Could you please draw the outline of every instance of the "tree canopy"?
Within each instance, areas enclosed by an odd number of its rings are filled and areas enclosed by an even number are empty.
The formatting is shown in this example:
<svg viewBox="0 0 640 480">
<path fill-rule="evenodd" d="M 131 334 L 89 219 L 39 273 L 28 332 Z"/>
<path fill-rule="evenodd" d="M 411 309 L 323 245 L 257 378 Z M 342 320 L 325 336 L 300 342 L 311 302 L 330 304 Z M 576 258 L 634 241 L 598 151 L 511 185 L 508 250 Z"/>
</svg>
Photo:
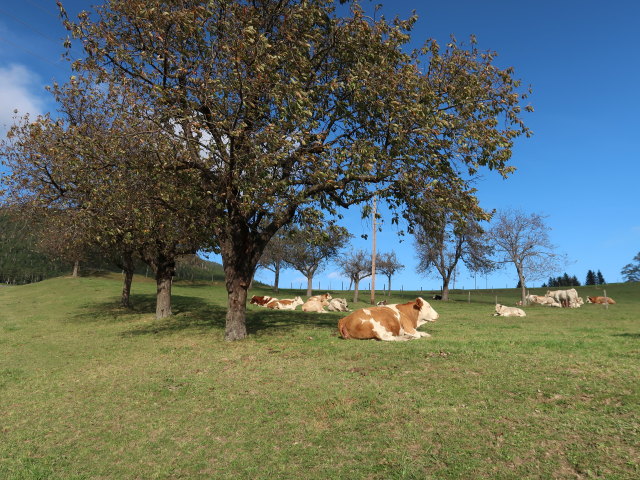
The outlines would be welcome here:
<svg viewBox="0 0 640 480">
<path fill-rule="evenodd" d="M 112 0 L 65 22 L 74 39 L 81 41 L 86 54 L 72 63 L 79 75 L 93 74 L 98 84 L 122 86 L 149 139 L 173 138 L 178 148 L 173 156 L 144 157 L 147 170 L 168 185 L 175 176 L 190 175 L 194 178 L 184 196 L 203 203 L 209 227 L 221 253 L 229 298 L 225 338 L 232 341 L 246 336 L 245 314 L 247 291 L 264 248 L 279 229 L 293 221 L 357 204 L 377 195 L 402 216 L 407 198 L 436 196 L 450 207 L 482 214 L 468 181 L 483 168 L 496 171 L 504 177 L 514 170 L 508 163 L 515 137 L 530 133 L 520 117 L 526 95 L 512 69 L 495 66 L 495 52 L 480 51 L 473 39 L 468 47 L 451 40 L 443 49 L 431 39 L 421 49 L 407 51 L 415 18 L 401 19 L 369 18 L 357 2 L 349 2 L 350 12 L 338 16 L 333 0 L 258 0 L 190 0 L 167 2 L 160 0 Z"/>
</svg>

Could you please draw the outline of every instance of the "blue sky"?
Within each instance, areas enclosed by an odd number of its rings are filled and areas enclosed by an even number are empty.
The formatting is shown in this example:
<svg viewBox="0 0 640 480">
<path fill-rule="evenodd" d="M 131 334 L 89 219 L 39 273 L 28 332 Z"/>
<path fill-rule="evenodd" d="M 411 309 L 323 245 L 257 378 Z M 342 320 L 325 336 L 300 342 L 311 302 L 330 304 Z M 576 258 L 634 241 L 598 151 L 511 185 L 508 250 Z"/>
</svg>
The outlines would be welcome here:
<svg viewBox="0 0 640 480">
<path fill-rule="evenodd" d="M 511 162 L 518 170 L 506 181 L 488 171 L 478 186 L 481 205 L 486 209 L 518 208 L 525 212 L 547 215 L 551 241 L 571 262 L 554 276 L 566 271 L 583 282 L 588 269 L 600 270 L 609 283 L 621 281 L 620 271 L 640 250 L 640 203 L 638 199 L 640 164 L 638 151 L 640 98 L 640 1 L 553 1 L 519 2 L 511 0 L 428 2 L 398 0 L 386 3 L 381 12 L 388 17 L 407 17 L 414 8 L 420 17 L 413 31 L 414 46 L 419 46 L 429 37 L 446 44 L 451 33 L 464 42 L 474 33 L 481 49 L 498 52 L 497 65 L 514 67 L 518 78 L 534 89 L 529 101 L 536 111 L 523 117 L 535 135 L 517 142 Z M 54 0 L 0 0 L 0 130 L 4 134 L 16 107 L 20 113 L 41 113 L 55 109 L 44 86 L 69 77 L 68 65 L 61 57 L 64 32 L 60 25 Z M 387 221 L 378 237 L 378 252 L 394 251 L 406 268 L 392 280 L 396 288 L 432 290 L 440 287 L 438 278 L 418 276 L 412 238 L 398 239 L 396 228 Z M 456 288 L 513 287 L 518 280 L 513 266 L 474 280 L 462 267 L 456 282 Z M 359 235 L 370 231 L 371 225 L 352 210 L 344 223 L 356 237 L 352 244 L 354 248 L 370 249 L 370 240 L 360 240 Z M 343 280 L 336 265 L 329 264 L 313 283 L 322 290 L 339 288 Z M 298 272 L 284 271 L 280 286 L 298 286 L 304 281 Z M 62 1 L 71 14 L 95 2 Z M 258 272 L 257 280 L 271 282 L 271 272 Z M 375 284 L 382 287 L 385 278 L 378 277 Z"/>
</svg>

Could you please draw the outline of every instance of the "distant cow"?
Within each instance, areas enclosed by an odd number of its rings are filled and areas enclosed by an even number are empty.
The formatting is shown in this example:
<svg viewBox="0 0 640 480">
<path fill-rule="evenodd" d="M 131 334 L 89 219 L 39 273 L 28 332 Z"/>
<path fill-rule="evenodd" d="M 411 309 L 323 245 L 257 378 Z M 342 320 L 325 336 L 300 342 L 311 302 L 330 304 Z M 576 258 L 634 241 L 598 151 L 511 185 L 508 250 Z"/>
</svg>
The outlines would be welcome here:
<svg viewBox="0 0 640 480">
<path fill-rule="evenodd" d="M 590 296 L 588 297 L 587 298 L 587 303 L 600 304 L 616 304 L 616 303 L 613 299 L 609 297 L 597 296 Z"/>
<path fill-rule="evenodd" d="M 249 303 L 254 304 L 259 306 L 266 307 L 269 302 L 273 301 L 277 301 L 277 298 L 268 296 L 256 296 L 254 295 L 251 299 Z"/>
<path fill-rule="evenodd" d="M 310 297 L 302 306 L 302 310 L 306 312 L 311 312 L 326 313 L 324 307 L 329 305 L 329 303 L 332 298 L 330 294 L 326 292 L 326 294 L 315 296 Z"/>
<path fill-rule="evenodd" d="M 527 315 L 522 309 L 514 307 L 510 307 L 499 304 L 496 303 L 494 316 L 514 316 L 523 317 Z"/>
<path fill-rule="evenodd" d="M 377 302 L 377 306 L 384 306 L 388 305 L 388 302 L 386 300 L 382 300 L 382 301 Z"/>
<path fill-rule="evenodd" d="M 285 299 L 279 300 L 275 299 L 267 303 L 266 307 L 271 309 L 282 310 L 295 310 L 298 305 L 301 305 L 305 302 L 298 295 L 295 299 Z"/>
<path fill-rule="evenodd" d="M 557 307 L 561 307 L 561 304 L 557 302 L 551 297 L 544 296 L 540 295 L 527 295 L 526 298 L 527 302 L 531 304 L 538 304 L 548 306 Z"/>
<path fill-rule="evenodd" d="M 338 329 L 341 336 L 346 339 L 373 339 L 389 341 L 402 341 L 431 336 L 425 332 L 417 332 L 417 328 L 426 323 L 436 321 L 439 317 L 438 313 L 426 301 L 419 297 L 414 301 L 403 304 L 394 304 L 360 309 L 341 319 L 338 324 Z"/>
<path fill-rule="evenodd" d="M 560 303 L 562 307 L 578 308 L 584 303 L 582 299 L 579 299 L 578 295 L 576 290 L 572 288 L 573 289 L 565 290 L 547 291 L 545 296 L 553 298 L 556 302 Z"/>
<path fill-rule="evenodd" d="M 348 304 L 345 298 L 333 298 L 329 303 L 327 306 L 327 310 L 332 311 L 337 311 L 348 312 Z"/>
<path fill-rule="evenodd" d="M 442 295 L 438 294 L 434 294 L 432 297 L 433 300 L 442 300 Z"/>
</svg>

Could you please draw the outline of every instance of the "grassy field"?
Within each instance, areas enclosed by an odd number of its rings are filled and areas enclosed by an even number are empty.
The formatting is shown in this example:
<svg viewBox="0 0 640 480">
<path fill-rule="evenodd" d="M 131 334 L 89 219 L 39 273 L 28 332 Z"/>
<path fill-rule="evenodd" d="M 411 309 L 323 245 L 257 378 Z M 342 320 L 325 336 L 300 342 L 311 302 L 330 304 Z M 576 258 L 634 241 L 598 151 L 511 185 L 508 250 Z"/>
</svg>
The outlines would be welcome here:
<svg viewBox="0 0 640 480">
<path fill-rule="evenodd" d="M 500 303 L 514 305 L 519 293 L 515 290 L 478 291 L 454 293 L 451 302 L 431 302 L 441 316 L 438 322 L 421 327 L 434 337 L 407 342 L 344 341 L 337 336 L 336 323 L 342 315 L 268 311 L 250 305 L 248 317 L 249 339 L 229 344 L 223 341 L 225 293 L 221 286 L 176 284 L 174 288 L 174 316 L 161 322 L 153 319 L 155 284 L 136 277 L 133 299 L 135 310 L 129 313 L 117 307 L 120 284 L 116 276 L 59 279 L 18 287 L 0 287 L 0 479 L 526 479 L 640 479 L 640 284 L 607 285 L 607 294 L 619 302 L 608 308 L 590 304 L 576 310 L 527 306 L 527 318 L 500 318 L 491 316 L 496 295 Z M 578 289 L 581 296 L 603 293 L 592 286 Z M 392 301 L 415 298 L 416 293 L 405 292 Z M 268 294 L 269 290 L 255 290 L 250 294 Z"/>
</svg>

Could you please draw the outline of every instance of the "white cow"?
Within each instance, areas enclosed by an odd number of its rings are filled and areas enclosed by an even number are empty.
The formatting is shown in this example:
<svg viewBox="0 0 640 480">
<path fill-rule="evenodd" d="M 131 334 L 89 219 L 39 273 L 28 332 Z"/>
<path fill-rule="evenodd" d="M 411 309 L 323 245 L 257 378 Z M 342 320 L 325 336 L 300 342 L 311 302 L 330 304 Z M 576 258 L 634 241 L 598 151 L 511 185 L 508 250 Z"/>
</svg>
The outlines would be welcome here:
<svg viewBox="0 0 640 480">
<path fill-rule="evenodd" d="M 302 310 L 305 312 L 311 312 L 326 313 L 324 307 L 329 305 L 329 303 L 332 299 L 331 294 L 327 293 L 322 295 L 310 297 L 302 306 Z"/>
<path fill-rule="evenodd" d="M 342 298 L 333 298 L 329 303 L 327 306 L 327 310 L 332 311 L 338 311 L 347 312 L 349 311 L 348 306 L 346 299 Z"/>
<path fill-rule="evenodd" d="M 540 295 L 527 295 L 526 298 L 527 302 L 531 304 L 537 304 L 554 307 L 561 307 L 561 304 L 557 302 L 551 297 L 544 296 Z"/>
<path fill-rule="evenodd" d="M 565 290 L 547 291 L 545 296 L 552 298 L 557 302 L 563 307 L 579 308 L 584 302 L 578 295 L 576 290 L 572 288 L 572 289 Z"/>
<path fill-rule="evenodd" d="M 494 316 L 514 316 L 523 317 L 527 315 L 522 309 L 515 307 L 510 307 L 499 304 L 496 304 Z"/>
</svg>

